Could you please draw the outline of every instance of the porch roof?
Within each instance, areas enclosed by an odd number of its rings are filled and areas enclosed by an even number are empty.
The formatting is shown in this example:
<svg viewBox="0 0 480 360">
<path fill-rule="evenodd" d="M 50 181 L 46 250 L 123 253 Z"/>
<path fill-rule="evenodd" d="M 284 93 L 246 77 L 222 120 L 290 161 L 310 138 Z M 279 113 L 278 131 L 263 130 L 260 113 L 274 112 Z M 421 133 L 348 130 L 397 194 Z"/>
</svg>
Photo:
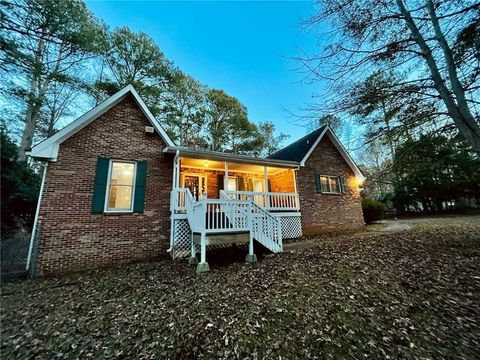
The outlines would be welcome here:
<svg viewBox="0 0 480 360">
<path fill-rule="evenodd" d="M 230 161 L 240 163 L 253 164 L 279 167 L 292 168 L 296 168 L 300 166 L 300 162 L 286 160 L 258 158 L 249 156 L 221 152 L 208 150 L 187 148 L 187 147 L 169 146 L 163 150 L 167 153 L 175 153 L 178 151 L 180 156 L 202 159 L 213 160 Z"/>
</svg>

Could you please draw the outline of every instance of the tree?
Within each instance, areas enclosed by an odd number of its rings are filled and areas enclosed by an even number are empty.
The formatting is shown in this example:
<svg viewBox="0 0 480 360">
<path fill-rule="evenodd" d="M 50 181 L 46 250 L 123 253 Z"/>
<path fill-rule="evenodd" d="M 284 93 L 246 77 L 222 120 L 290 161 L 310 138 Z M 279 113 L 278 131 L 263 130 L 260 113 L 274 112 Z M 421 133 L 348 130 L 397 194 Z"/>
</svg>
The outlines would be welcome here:
<svg viewBox="0 0 480 360">
<path fill-rule="evenodd" d="M 435 211 L 445 209 L 445 202 L 450 202 L 467 197 L 480 198 L 480 161 L 468 146 L 465 140 L 457 137 L 451 138 L 442 135 L 434 136 L 423 135 L 417 139 L 406 141 L 396 152 L 394 167 L 398 177 L 394 180 L 395 192 L 395 200 L 398 207 L 404 210 L 410 207 L 416 207 L 419 202 L 424 210 Z"/>
<path fill-rule="evenodd" d="M 312 131 L 317 129 L 323 126 L 329 126 L 332 130 L 337 136 L 340 136 L 342 132 L 342 128 L 344 124 L 344 121 L 339 117 L 335 115 L 331 114 L 324 114 L 320 116 L 309 126 Z"/>
<path fill-rule="evenodd" d="M 208 146 L 205 132 L 207 104 L 206 95 L 207 91 L 206 87 L 190 76 L 178 70 L 172 79 L 168 93 L 166 97 L 162 116 L 165 116 L 165 123 L 169 134 L 176 143 L 181 146 L 188 146 L 204 148 Z"/>
<path fill-rule="evenodd" d="M 480 136 L 479 115 L 475 108 L 480 87 L 478 81 L 480 73 L 478 69 L 479 53 L 479 3 L 468 1 L 440 0 L 408 1 L 385 2 L 374 0 L 335 0 L 321 2 L 317 13 L 306 24 L 311 25 L 327 22 L 333 33 L 337 34 L 334 42 L 330 42 L 319 55 L 301 59 L 311 72 L 314 78 L 331 81 L 336 99 L 325 98 L 326 105 L 345 110 L 345 101 L 350 93 L 344 89 L 351 88 L 353 84 L 364 79 L 375 71 L 382 70 L 387 72 L 393 69 L 400 73 L 406 74 L 405 80 L 392 86 L 391 91 L 402 90 L 402 86 L 408 85 L 409 91 L 421 95 L 421 99 L 429 102 L 434 101 L 437 105 L 438 111 L 432 119 L 438 121 L 439 117 L 447 116 L 475 151 L 480 155 Z"/>
<path fill-rule="evenodd" d="M 77 87 L 72 86 L 59 82 L 54 81 L 49 86 L 50 90 L 46 94 L 44 104 L 40 110 L 37 126 L 37 130 L 41 138 L 46 138 L 51 136 L 57 132 L 63 123 L 64 120 L 75 115 L 74 107 L 76 109 L 75 102 L 81 97 L 82 90 Z"/>
<path fill-rule="evenodd" d="M 18 148 L 6 133 L 6 130 L 3 126 L 0 130 L 1 140 L 1 206 L 2 230 L 14 227 L 18 221 L 22 221 L 27 225 L 33 224 L 33 215 L 35 211 L 40 182 L 40 176 L 27 166 L 25 162 L 17 162 L 18 154 Z"/>
<path fill-rule="evenodd" d="M 9 97 L 24 104 L 23 108 L 24 112 L 23 118 L 24 124 L 21 140 L 18 152 L 20 161 L 25 160 L 25 151 L 31 147 L 41 109 L 47 96 L 52 82 L 57 82 L 63 84 L 77 84 L 80 80 L 72 76 L 72 70 L 79 64 L 103 51 L 105 44 L 105 27 L 95 19 L 82 2 L 74 0 L 57 1 L 49 0 L 17 0 L 17 1 L 2 1 L 1 43 L 3 48 L 1 68 L 7 81 L 4 92 Z"/>
<path fill-rule="evenodd" d="M 276 130 L 275 125 L 271 122 L 262 122 L 257 127 L 257 134 L 254 141 L 250 144 L 252 149 L 250 153 L 255 156 L 262 156 L 266 157 L 272 154 L 281 148 L 285 140 L 290 136 L 283 133 L 276 135 Z"/>
<path fill-rule="evenodd" d="M 424 123 L 433 121 L 431 115 L 435 110 L 432 106 L 424 102 L 420 105 L 419 100 L 416 94 L 410 92 L 407 85 L 399 85 L 400 81 L 394 73 L 388 73 L 377 71 L 368 77 L 364 82 L 355 85 L 350 94 L 351 98 L 348 101 L 351 114 L 357 116 L 360 124 L 365 125 L 367 129 L 366 142 L 368 143 L 376 139 L 380 139 L 389 149 L 391 158 L 393 158 L 395 149 L 398 143 L 406 139 L 412 139 L 412 122 L 417 129 Z M 392 91 L 393 87 L 396 91 Z"/>
<path fill-rule="evenodd" d="M 162 102 L 169 86 L 169 83 L 174 75 L 174 70 L 171 63 L 167 61 L 163 53 L 153 39 L 143 32 L 138 33 L 132 32 L 128 27 L 122 27 L 114 30 L 109 36 L 109 49 L 104 55 L 104 60 L 106 67 L 100 79 L 96 83 L 94 87 L 109 96 L 128 85 L 133 85 L 145 101 L 154 116 L 158 116 L 162 108 Z"/>
<path fill-rule="evenodd" d="M 206 114 L 207 118 L 207 125 L 209 144 L 210 149 L 216 151 L 228 150 L 235 153 L 238 152 L 238 145 L 250 137 L 253 129 L 248 119 L 246 107 L 240 103 L 240 101 L 234 97 L 228 95 L 222 90 L 212 89 L 207 93 L 208 106 Z"/>
</svg>

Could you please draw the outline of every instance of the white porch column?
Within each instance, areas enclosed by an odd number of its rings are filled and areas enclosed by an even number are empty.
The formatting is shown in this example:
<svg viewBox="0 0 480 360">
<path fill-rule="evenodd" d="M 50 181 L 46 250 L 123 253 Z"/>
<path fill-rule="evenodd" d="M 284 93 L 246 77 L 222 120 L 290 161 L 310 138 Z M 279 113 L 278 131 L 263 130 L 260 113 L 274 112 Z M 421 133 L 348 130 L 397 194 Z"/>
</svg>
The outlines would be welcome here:
<svg viewBox="0 0 480 360">
<path fill-rule="evenodd" d="M 293 174 L 294 186 L 294 192 L 297 193 L 297 185 L 296 170 L 294 169 L 292 169 Z"/>
<path fill-rule="evenodd" d="M 296 195 L 297 193 L 297 197 L 295 197 L 295 206 L 297 209 L 297 211 L 300 207 L 298 194 L 297 189 L 297 184 L 296 169 L 292 169 L 293 175 L 294 187 L 294 191 Z"/>
<path fill-rule="evenodd" d="M 178 188 L 180 187 L 180 170 L 181 172 L 180 165 L 180 158 L 178 157 L 176 164 L 176 172 L 175 187 Z"/>
<path fill-rule="evenodd" d="M 266 164 L 264 167 L 264 192 L 268 192 L 269 191 L 268 188 L 268 170 Z"/>
<path fill-rule="evenodd" d="M 228 189 L 228 181 L 229 173 L 228 175 L 229 162 L 227 161 L 225 161 L 225 168 L 224 185 L 224 190 L 227 191 Z"/>
</svg>

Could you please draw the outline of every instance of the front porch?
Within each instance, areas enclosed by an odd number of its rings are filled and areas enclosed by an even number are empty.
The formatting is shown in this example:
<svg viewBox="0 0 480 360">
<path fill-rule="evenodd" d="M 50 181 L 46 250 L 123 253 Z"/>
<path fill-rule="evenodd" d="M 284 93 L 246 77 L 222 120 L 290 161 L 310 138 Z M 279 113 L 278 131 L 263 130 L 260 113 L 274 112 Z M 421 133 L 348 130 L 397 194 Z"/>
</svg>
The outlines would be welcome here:
<svg viewBox="0 0 480 360">
<path fill-rule="evenodd" d="M 246 260 L 250 262 L 256 260 L 253 251 L 253 239 L 273 252 L 282 252 L 282 239 L 301 237 L 300 204 L 296 186 L 296 164 L 230 155 L 229 159 L 219 159 L 214 156 L 187 156 L 177 152 L 174 160 L 173 185 L 170 208 L 172 216 L 170 255 L 174 258 L 190 256 L 190 262 L 196 262 L 196 254 L 200 251 L 200 271 L 207 269 L 205 253 L 207 249 L 229 246 L 233 244 L 248 243 L 249 250 Z"/>
<path fill-rule="evenodd" d="M 196 159 L 180 157 L 176 165 L 174 187 L 178 196 L 172 198 L 173 204 L 172 210 L 176 213 L 185 212 L 185 191 L 176 189 L 188 189 L 195 201 L 199 201 L 205 196 L 209 199 L 219 199 L 222 189 L 231 199 L 240 200 L 246 200 L 250 199 L 259 206 L 271 212 L 298 212 L 300 208 L 299 199 L 296 187 L 295 169 L 278 167 L 236 163 L 229 161 L 224 162 L 202 159 Z"/>
</svg>

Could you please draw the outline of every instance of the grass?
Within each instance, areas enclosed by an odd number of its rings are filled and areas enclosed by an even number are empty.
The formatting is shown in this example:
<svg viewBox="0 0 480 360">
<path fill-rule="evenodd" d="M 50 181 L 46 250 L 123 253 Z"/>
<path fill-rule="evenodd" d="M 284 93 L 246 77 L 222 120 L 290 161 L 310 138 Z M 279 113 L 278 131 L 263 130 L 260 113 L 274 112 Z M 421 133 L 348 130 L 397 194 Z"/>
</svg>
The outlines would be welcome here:
<svg viewBox="0 0 480 360">
<path fill-rule="evenodd" d="M 469 217 L 417 223 L 410 230 L 389 234 L 372 231 L 351 234 L 327 235 L 306 241 L 306 246 L 286 246 L 286 253 L 261 258 L 257 264 L 211 262 L 211 272 L 198 278 L 186 263 L 166 260 L 156 263 L 130 265 L 114 269 L 78 274 L 60 278 L 10 284 L 4 289 L 2 299 L 2 339 L 1 350 L 3 358 L 117 358 L 318 358 L 456 358 L 475 359 L 480 352 L 480 217 Z"/>
</svg>

